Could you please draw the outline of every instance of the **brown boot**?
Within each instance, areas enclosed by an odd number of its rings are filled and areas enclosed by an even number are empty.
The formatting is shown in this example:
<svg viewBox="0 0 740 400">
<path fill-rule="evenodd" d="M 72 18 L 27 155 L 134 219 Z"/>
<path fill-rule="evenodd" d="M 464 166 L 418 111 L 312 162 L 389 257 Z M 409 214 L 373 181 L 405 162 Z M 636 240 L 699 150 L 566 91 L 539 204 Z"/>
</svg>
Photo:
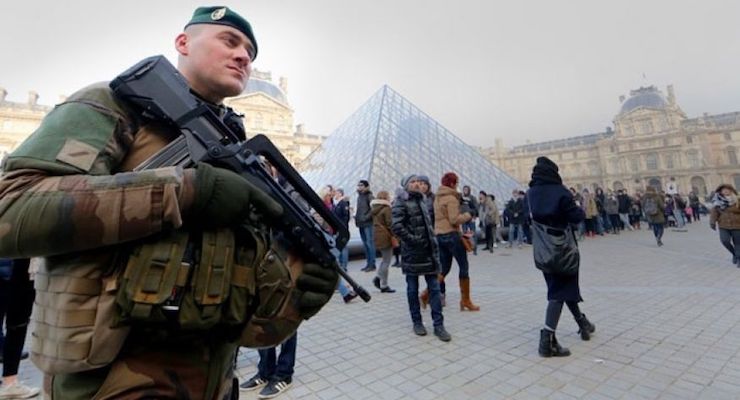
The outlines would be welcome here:
<svg viewBox="0 0 740 400">
<path fill-rule="evenodd" d="M 429 302 L 429 293 L 427 289 L 424 289 L 419 297 L 420 302 L 422 309 L 426 309 L 427 305 Z"/>
<path fill-rule="evenodd" d="M 461 298 L 460 305 L 460 311 L 479 311 L 480 307 L 473 304 L 470 295 L 470 278 L 461 278 L 460 281 Z"/>
</svg>

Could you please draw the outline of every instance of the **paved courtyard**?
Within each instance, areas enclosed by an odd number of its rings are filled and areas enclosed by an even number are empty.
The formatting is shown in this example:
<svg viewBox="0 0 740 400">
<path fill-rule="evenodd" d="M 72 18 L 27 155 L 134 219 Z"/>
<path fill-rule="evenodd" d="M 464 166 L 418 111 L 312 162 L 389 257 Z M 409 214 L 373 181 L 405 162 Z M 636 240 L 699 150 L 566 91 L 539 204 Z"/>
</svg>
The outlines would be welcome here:
<svg viewBox="0 0 740 400">
<path fill-rule="evenodd" d="M 338 295 L 314 318 L 302 325 L 300 331 L 293 387 L 279 398 L 288 399 L 581 399 L 740 399 L 740 271 L 731 264 L 729 254 L 720 244 L 715 233 L 704 222 L 688 226 L 688 232 L 666 231 L 663 248 L 658 248 L 647 230 L 585 240 L 581 245 L 581 267 L 582 309 L 597 328 L 590 342 L 580 341 L 575 323 L 566 307 L 558 329 L 558 339 L 572 351 L 571 357 L 544 359 L 537 356 L 537 345 L 546 302 L 544 280 L 532 264 L 531 247 L 470 255 L 473 300 L 482 307 L 480 312 L 459 312 L 456 275 L 448 279 L 448 306 L 444 311 L 446 325 L 454 339 L 445 344 L 432 335 L 417 337 L 412 333 L 405 295 L 405 284 L 399 268 L 391 268 L 390 285 L 399 292 L 381 295 L 371 284 L 372 274 L 360 272 L 363 260 L 352 261 L 349 272 L 374 294 L 371 302 L 344 304 Z M 243 349 L 238 360 L 238 375 L 246 380 L 256 372 L 257 351 Z M 25 379 L 34 383 L 41 380 L 30 363 L 24 362 Z M 424 315 L 426 325 L 431 330 L 431 319 L 428 308 Z M 241 399 L 256 399 L 256 393 L 242 393 Z"/>
</svg>

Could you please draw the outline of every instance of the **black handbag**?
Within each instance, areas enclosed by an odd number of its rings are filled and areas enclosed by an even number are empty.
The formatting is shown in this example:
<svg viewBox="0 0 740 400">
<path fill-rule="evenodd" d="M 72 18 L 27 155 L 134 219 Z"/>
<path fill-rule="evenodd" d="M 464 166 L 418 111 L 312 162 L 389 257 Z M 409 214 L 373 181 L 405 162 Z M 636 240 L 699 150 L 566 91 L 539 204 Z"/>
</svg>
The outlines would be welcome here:
<svg viewBox="0 0 740 400">
<path fill-rule="evenodd" d="M 543 272 L 558 275 L 572 276 L 578 273 L 580 261 L 580 256 L 576 240 L 573 232 L 570 226 L 564 229 L 552 227 L 532 220 L 531 224 L 533 251 L 535 266 Z"/>
</svg>

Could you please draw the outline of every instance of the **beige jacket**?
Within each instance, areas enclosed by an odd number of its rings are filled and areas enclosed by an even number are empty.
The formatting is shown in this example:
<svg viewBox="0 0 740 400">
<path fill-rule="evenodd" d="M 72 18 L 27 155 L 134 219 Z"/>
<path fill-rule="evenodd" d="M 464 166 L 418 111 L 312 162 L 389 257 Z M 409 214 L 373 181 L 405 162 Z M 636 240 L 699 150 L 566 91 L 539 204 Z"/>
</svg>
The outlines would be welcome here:
<svg viewBox="0 0 740 400">
<path fill-rule="evenodd" d="M 460 231 L 460 225 L 472 219 L 469 213 L 460 214 L 460 201 L 461 197 L 460 193 L 449 187 L 445 186 L 440 186 L 435 195 L 434 206 L 435 220 L 434 229 L 435 235 L 445 234 L 453 232 Z"/>
</svg>

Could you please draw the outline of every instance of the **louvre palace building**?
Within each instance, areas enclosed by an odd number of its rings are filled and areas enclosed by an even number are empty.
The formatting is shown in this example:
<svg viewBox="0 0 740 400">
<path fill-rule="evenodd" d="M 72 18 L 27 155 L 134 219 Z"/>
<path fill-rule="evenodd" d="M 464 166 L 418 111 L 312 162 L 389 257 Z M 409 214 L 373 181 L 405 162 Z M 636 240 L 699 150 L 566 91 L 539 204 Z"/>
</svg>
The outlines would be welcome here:
<svg viewBox="0 0 740 400">
<path fill-rule="evenodd" d="M 722 183 L 729 183 L 740 188 L 740 167 L 737 153 L 740 146 L 740 112 L 688 118 L 677 103 L 672 85 L 666 88 L 667 96 L 654 86 L 632 90 L 628 98 L 620 97 L 621 107 L 613 122 L 614 128 L 608 128 L 604 132 L 506 148 L 498 138 L 494 147 L 479 150 L 498 166 L 524 184 L 528 182 L 536 157 L 546 155 L 558 164 L 565 184 L 580 190 L 584 188 L 627 189 L 629 193 L 642 192 L 648 185 L 663 189 L 677 185 L 678 192 L 685 194 L 692 191 L 704 196 Z"/>
<path fill-rule="evenodd" d="M 245 90 L 238 96 L 226 99 L 225 103 L 239 113 L 244 115 L 244 125 L 248 138 L 257 134 L 266 134 L 283 153 L 288 160 L 295 164 L 304 158 L 323 142 L 325 137 L 307 133 L 301 123 L 294 127 L 293 115 L 294 111 L 288 102 L 287 93 L 287 78 L 281 77 L 278 84 L 273 84 L 271 73 L 254 70 Z M 0 86 L 0 159 L 13 150 L 37 128 L 46 114 L 51 110 L 53 106 L 38 104 L 39 95 L 33 91 L 29 92 L 27 102 L 15 102 L 7 100 L 7 91 Z M 60 104 L 66 99 L 63 95 L 59 100 Z"/>
</svg>

